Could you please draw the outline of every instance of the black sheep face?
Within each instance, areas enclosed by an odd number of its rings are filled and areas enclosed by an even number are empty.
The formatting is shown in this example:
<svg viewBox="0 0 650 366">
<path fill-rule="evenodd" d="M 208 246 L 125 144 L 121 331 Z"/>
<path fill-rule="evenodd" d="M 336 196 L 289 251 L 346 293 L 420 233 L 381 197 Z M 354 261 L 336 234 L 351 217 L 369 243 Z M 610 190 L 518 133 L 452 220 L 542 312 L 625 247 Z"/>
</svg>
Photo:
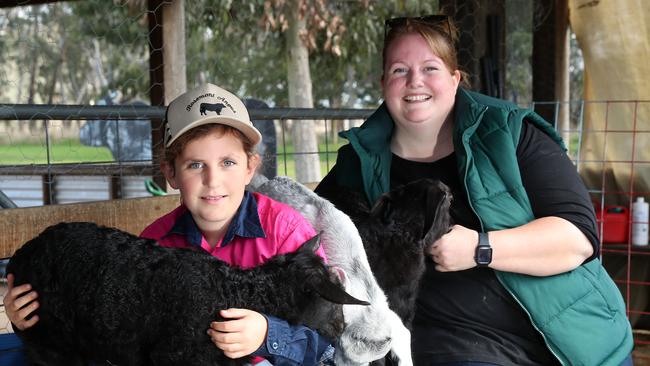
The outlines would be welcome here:
<svg viewBox="0 0 650 366">
<path fill-rule="evenodd" d="M 356 299 L 345 291 L 338 269 L 323 264 L 322 259 L 314 254 L 320 245 L 320 234 L 305 242 L 296 252 L 272 258 L 269 262 L 289 263 L 287 274 L 300 274 L 301 278 L 290 278 L 278 279 L 286 283 L 290 283 L 299 290 L 292 293 L 300 298 L 294 298 L 291 302 L 296 304 L 303 314 L 311 314 L 306 325 L 316 330 L 322 335 L 332 340 L 338 338 L 343 332 L 345 325 L 342 304 L 369 305 L 368 302 Z M 295 319 L 299 323 L 302 319 Z"/>
<path fill-rule="evenodd" d="M 304 284 L 306 288 L 304 290 L 308 296 L 317 296 L 318 298 L 315 302 L 314 300 L 302 305 L 305 314 L 313 314 L 310 320 L 313 324 L 319 324 L 318 329 L 320 334 L 332 340 L 341 336 L 345 327 L 343 307 L 336 303 L 343 303 L 343 299 L 328 299 L 329 296 L 324 289 L 332 284 L 337 284 L 342 289 L 342 284 L 336 275 L 331 272 L 327 274 L 330 278 L 330 282 L 325 283 L 321 280 L 325 274 L 322 273 L 318 275 L 305 278 Z M 368 303 L 359 302 L 358 304 L 368 305 Z M 311 292 L 316 292 L 316 294 L 308 294 Z M 351 301 L 346 301 L 344 303 L 348 303 Z"/>
<path fill-rule="evenodd" d="M 388 230 L 382 231 L 388 235 L 382 239 L 397 243 L 411 242 L 425 245 L 430 245 L 448 231 L 451 225 L 451 220 L 449 212 L 452 196 L 448 187 L 440 181 L 429 179 L 420 179 L 407 184 L 397 187 L 382 196 L 371 210 L 370 216 L 381 222 Z"/>
</svg>

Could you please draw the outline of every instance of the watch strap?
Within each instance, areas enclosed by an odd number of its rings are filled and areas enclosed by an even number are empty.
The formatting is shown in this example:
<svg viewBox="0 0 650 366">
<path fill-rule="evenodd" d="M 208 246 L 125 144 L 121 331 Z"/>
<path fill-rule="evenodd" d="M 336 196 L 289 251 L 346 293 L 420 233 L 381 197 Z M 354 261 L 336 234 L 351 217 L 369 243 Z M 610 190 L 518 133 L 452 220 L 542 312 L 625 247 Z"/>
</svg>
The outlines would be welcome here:
<svg viewBox="0 0 650 366">
<path fill-rule="evenodd" d="M 475 252 L 475 261 L 478 267 L 486 267 L 490 265 L 492 261 L 492 250 L 491 246 L 489 242 L 489 238 L 488 233 L 483 232 L 479 232 L 478 235 L 479 237 L 477 246 Z"/>
<path fill-rule="evenodd" d="M 489 238 L 487 233 L 485 232 L 479 232 L 478 235 L 479 236 L 478 241 L 478 246 L 481 247 L 490 247 Z"/>
</svg>

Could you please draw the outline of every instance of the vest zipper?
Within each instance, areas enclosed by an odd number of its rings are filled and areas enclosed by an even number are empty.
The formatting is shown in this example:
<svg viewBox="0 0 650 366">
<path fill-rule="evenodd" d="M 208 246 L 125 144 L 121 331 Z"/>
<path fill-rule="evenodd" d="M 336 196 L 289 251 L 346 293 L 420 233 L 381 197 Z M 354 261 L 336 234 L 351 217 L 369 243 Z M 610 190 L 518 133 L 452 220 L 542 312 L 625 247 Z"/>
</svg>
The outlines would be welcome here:
<svg viewBox="0 0 650 366">
<path fill-rule="evenodd" d="M 549 344 L 544 333 L 539 329 L 533 321 L 532 317 L 526 308 L 517 297 L 504 283 L 499 274 L 499 271 L 492 269 L 495 273 L 496 277 L 503 287 L 512 297 L 526 314 L 528 317 L 533 328 L 541 335 L 546 347 L 551 353 L 560 363 L 562 366 L 566 366 L 564 363 Z M 466 163 L 463 181 L 468 203 L 474 215 L 478 218 L 482 233 L 485 232 L 483 221 L 476 211 L 472 203 L 471 198 L 467 189 L 467 171 L 468 167 Z M 463 146 L 466 156 L 468 156 L 468 150 L 463 137 Z M 479 119 L 484 115 L 488 108 L 486 105 L 480 114 Z M 477 120 L 474 124 L 478 123 Z"/>
<path fill-rule="evenodd" d="M 499 275 L 498 271 L 494 270 L 497 278 L 506 291 L 508 292 L 524 311 L 528 317 L 532 326 L 542 337 L 547 348 L 555 358 L 559 361 L 561 365 L 565 365 L 563 361 L 562 361 L 549 344 L 544 333 L 539 329 L 533 321 L 532 317 L 528 311 L 515 294 L 504 284 Z"/>
</svg>

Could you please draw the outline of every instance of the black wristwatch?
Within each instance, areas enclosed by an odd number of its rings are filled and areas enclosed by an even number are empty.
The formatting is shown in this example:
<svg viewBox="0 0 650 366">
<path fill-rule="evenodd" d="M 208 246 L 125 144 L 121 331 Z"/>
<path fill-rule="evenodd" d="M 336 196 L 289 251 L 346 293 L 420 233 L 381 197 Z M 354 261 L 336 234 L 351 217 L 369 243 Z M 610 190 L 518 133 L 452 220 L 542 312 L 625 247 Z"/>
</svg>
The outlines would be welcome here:
<svg viewBox="0 0 650 366">
<path fill-rule="evenodd" d="M 487 267 L 491 263 L 492 259 L 492 249 L 490 245 L 488 235 L 487 233 L 480 232 L 478 233 L 479 237 L 478 244 L 475 251 L 475 261 L 478 267 Z"/>
</svg>

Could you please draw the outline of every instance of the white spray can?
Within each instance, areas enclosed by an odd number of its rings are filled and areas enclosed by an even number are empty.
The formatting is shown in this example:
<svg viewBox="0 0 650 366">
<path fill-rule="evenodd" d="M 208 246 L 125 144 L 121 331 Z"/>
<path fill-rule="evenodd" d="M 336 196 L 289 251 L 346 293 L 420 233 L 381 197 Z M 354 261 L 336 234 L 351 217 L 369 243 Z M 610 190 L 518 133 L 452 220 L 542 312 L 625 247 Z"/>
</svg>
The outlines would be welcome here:
<svg viewBox="0 0 650 366">
<path fill-rule="evenodd" d="M 649 218 L 649 203 L 645 202 L 643 197 L 638 197 L 632 206 L 632 245 L 648 245 L 649 235 L 648 236 Z"/>
</svg>

